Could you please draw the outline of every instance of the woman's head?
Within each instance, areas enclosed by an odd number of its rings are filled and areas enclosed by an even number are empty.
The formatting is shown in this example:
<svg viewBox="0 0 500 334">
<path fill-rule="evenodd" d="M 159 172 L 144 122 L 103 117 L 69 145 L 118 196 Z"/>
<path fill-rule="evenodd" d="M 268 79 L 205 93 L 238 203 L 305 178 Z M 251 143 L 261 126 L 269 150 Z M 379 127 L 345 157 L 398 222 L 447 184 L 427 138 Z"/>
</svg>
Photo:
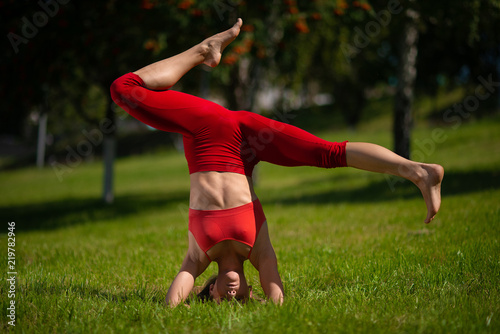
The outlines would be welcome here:
<svg viewBox="0 0 500 334">
<path fill-rule="evenodd" d="M 232 299 L 241 300 L 245 300 L 249 298 L 250 294 L 250 290 L 245 277 L 242 272 L 228 271 L 223 273 L 219 273 L 216 280 L 210 287 L 210 294 L 215 301 L 219 302 L 222 300 L 234 300 Z"/>
<path fill-rule="evenodd" d="M 251 286 L 248 286 L 246 279 L 243 272 L 229 271 L 224 272 L 219 272 L 219 274 L 208 279 L 202 291 L 197 296 L 205 300 L 212 299 L 218 302 L 218 303 L 223 300 L 233 300 L 244 301 L 252 297 Z"/>
</svg>

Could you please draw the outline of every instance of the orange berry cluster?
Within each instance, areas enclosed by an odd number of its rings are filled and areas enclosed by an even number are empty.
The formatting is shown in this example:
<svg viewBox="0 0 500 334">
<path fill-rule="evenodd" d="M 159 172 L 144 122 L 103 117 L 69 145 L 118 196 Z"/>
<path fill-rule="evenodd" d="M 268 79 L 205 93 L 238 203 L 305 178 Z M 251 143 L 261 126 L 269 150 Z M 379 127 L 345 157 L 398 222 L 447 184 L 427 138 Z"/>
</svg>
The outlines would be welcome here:
<svg viewBox="0 0 500 334">
<path fill-rule="evenodd" d="M 254 40 L 250 37 L 246 37 L 243 42 L 238 44 L 234 45 L 230 52 L 224 57 L 222 61 L 224 64 L 233 65 L 238 61 L 241 56 L 251 51 L 251 50 L 254 45 Z M 257 57 L 261 58 L 265 58 L 265 49 L 258 47 L 257 52 Z M 243 31 L 250 32 L 254 30 L 254 27 L 251 25 L 244 25 L 242 28 Z"/>
<path fill-rule="evenodd" d="M 345 10 L 349 8 L 349 4 L 344 0 L 338 0 L 337 3 L 337 7 L 334 11 L 335 16 L 341 16 L 345 14 Z M 372 8 L 370 4 L 364 2 L 358 1 L 352 1 L 352 6 L 356 8 L 359 8 L 365 11 L 370 11 Z"/>
</svg>

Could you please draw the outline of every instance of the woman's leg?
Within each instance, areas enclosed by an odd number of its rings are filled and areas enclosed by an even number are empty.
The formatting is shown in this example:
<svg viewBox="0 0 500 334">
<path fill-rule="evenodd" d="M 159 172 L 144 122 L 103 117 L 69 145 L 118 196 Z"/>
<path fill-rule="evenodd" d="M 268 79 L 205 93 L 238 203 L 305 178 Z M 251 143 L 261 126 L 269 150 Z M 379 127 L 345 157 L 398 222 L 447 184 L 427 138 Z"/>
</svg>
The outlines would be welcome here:
<svg viewBox="0 0 500 334">
<path fill-rule="evenodd" d="M 116 80 L 111 86 L 111 95 L 114 101 L 136 119 L 150 126 L 163 131 L 179 133 L 187 136 L 195 134 L 204 125 L 204 118 L 210 117 L 209 111 L 215 113 L 222 107 L 211 102 L 194 96 L 171 90 L 162 90 L 172 86 L 187 72 L 194 67 L 202 63 L 212 66 L 216 66 L 220 60 L 222 50 L 239 34 L 242 22 L 240 18 L 232 28 L 208 38 L 199 44 L 182 53 L 147 66 L 133 73 L 128 73 Z"/>
<path fill-rule="evenodd" d="M 183 76 L 194 67 L 203 63 L 209 66 L 214 67 L 218 65 L 220 61 L 222 53 L 226 46 L 232 42 L 238 35 L 243 21 L 239 18 L 232 28 L 208 38 L 199 44 L 189 49 L 184 52 L 174 56 L 149 65 L 135 72 L 144 82 L 146 87 L 150 89 L 159 90 L 170 88 Z"/>
<path fill-rule="evenodd" d="M 255 163 L 259 161 L 265 161 L 274 164 L 285 166 L 313 166 L 325 168 L 343 167 L 347 166 L 374 172 L 390 174 L 405 178 L 413 182 L 421 191 L 428 210 L 425 222 L 429 223 L 434 217 L 439 209 L 441 201 L 440 190 L 444 173 L 443 168 L 439 165 L 418 163 L 405 159 L 389 150 L 375 144 L 343 142 L 343 143 L 328 142 L 294 126 L 269 119 L 260 115 L 246 112 L 239 112 L 239 116 L 243 134 L 247 140 L 249 148 L 243 151 L 243 157 L 249 163 Z"/>
<path fill-rule="evenodd" d="M 366 143 L 352 143 L 350 142 L 346 144 L 346 161 L 348 166 L 369 171 L 390 174 L 405 178 L 413 182 L 421 191 L 427 206 L 427 216 L 424 223 L 429 223 L 434 218 L 440 207 L 441 201 L 441 184 L 444 174 L 444 170 L 442 166 L 435 164 L 428 164 L 411 161 L 404 158 L 383 147 L 374 144 Z"/>
</svg>

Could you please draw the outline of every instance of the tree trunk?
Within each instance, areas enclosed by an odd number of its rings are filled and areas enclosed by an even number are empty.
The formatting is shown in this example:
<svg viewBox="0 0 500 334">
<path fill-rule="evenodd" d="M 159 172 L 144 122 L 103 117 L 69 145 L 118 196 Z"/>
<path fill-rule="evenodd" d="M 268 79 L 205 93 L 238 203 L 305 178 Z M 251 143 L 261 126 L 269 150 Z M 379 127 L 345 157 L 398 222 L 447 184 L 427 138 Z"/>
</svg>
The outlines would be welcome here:
<svg viewBox="0 0 500 334">
<path fill-rule="evenodd" d="M 114 200 L 113 183 L 113 166 L 115 157 L 116 145 L 116 126 L 114 110 L 111 106 L 111 102 L 107 104 L 110 106 L 107 110 L 106 114 L 105 125 L 101 125 L 101 130 L 104 132 L 103 149 L 104 177 L 103 184 L 103 199 L 107 204 L 111 204 Z"/>
<path fill-rule="evenodd" d="M 44 107 L 41 108 L 43 108 L 40 113 L 39 116 L 39 123 L 37 145 L 37 156 L 36 163 L 38 168 L 43 168 L 44 166 L 45 159 L 46 137 L 47 122 L 48 116 L 46 111 Z"/>
<path fill-rule="evenodd" d="M 497 58 L 497 62 L 496 66 L 497 70 L 497 79 L 500 79 L 500 54 Z M 498 90 L 497 91 L 497 108 L 500 109 L 500 89 Z"/>
<path fill-rule="evenodd" d="M 419 14 L 415 9 L 408 8 L 405 12 L 405 19 L 404 28 L 402 32 L 400 48 L 400 61 L 398 73 L 398 83 L 395 100 L 394 115 L 394 125 L 393 129 L 394 133 L 395 153 L 406 158 L 410 159 L 410 141 L 412 122 L 412 105 L 414 94 L 414 86 L 417 73 L 416 65 L 418 50 L 417 45 L 419 34 L 417 24 Z"/>
<path fill-rule="evenodd" d="M 43 168 L 45 163 L 46 140 L 47 136 L 48 107 L 48 100 L 49 102 L 48 94 L 48 85 L 43 83 L 42 88 L 44 98 L 42 103 L 40 105 L 39 109 L 38 130 L 37 147 L 36 164 L 39 169 Z"/>
</svg>

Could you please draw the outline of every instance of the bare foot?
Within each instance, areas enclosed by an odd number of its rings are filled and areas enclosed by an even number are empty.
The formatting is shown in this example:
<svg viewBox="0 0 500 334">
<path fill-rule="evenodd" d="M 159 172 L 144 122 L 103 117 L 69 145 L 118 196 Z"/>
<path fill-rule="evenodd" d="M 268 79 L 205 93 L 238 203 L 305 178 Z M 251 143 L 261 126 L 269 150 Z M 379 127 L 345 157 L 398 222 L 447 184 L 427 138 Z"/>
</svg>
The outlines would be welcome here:
<svg viewBox="0 0 500 334">
<path fill-rule="evenodd" d="M 211 67 L 216 67 L 220 62 L 223 50 L 239 35 L 240 29 L 242 25 L 242 20 L 243 19 L 239 18 L 232 28 L 208 38 L 199 45 L 203 47 L 203 53 L 205 57 L 203 63 Z"/>
<path fill-rule="evenodd" d="M 442 166 L 435 164 L 422 164 L 421 166 L 425 172 L 426 172 L 416 184 L 421 191 L 424 199 L 426 203 L 428 212 L 425 221 L 426 224 L 430 223 L 433 220 L 439 209 L 441 204 L 441 183 L 444 176 L 444 170 Z"/>
</svg>

